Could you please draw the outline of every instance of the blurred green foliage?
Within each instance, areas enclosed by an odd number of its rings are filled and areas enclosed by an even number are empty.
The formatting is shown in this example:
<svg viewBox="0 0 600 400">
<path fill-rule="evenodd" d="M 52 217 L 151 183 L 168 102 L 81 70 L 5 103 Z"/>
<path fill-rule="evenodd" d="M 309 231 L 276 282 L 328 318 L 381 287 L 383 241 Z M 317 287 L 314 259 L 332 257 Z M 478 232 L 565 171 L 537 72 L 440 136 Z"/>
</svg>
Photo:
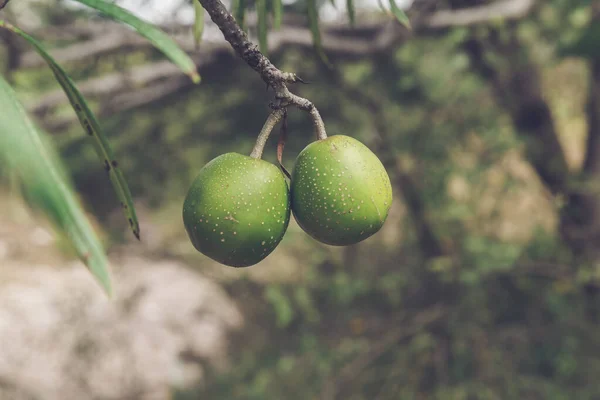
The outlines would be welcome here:
<svg viewBox="0 0 600 400">
<path fill-rule="evenodd" d="M 431 399 L 482 400 L 491 399 L 591 400 L 600 398 L 600 303 L 593 282 L 598 276 L 594 264 L 581 262 L 563 241 L 558 228 L 559 199 L 551 198 L 523 155 L 524 140 L 487 80 L 474 71 L 465 44 L 473 37 L 499 32 L 500 42 L 515 31 L 543 77 L 544 89 L 567 148 L 577 140 L 577 123 L 586 110 L 571 111 L 572 104 L 585 104 L 588 82 L 586 63 L 600 45 L 590 15 L 591 1 L 554 0 L 542 3 L 530 17 L 516 23 L 500 22 L 471 29 L 458 28 L 436 35 L 413 38 L 390 53 L 353 61 L 332 59 L 347 86 L 365 93 L 382 105 L 380 116 L 334 80 L 316 53 L 291 48 L 273 58 L 276 65 L 299 74 L 312 84 L 293 88 L 295 92 L 314 101 L 323 116 L 329 133 L 355 136 L 376 150 L 386 162 L 396 190 L 396 207 L 382 232 L 362 244 L 337 250 L 320 245 L 291 229 L 272 259 L 275 272 L 294 263 L 297 273 L 257 280 L 242 270 L 222 283 L 244 311 L 248 326 L 233 339 L 230 369 L 210 371 L 203 386 L 174 393 L 176 399 Z M 226 56 L 200 70 L 204 83 L 163 99 L 158 103 L 102 121 L 137 201 L 145 203 L 154 215 L 163 215 L 159 229 L 176 232 L 174 242 L 185 243 L 179 206 L 194 175 L 207 161 L 226 151 L 248 153 L 267 115 L 271 96 L 252 70 Z M 55 135 L 65 159 L 74 172 L 76 186 L 107 229 L 118 237 L 123 228 L 108 217 L 115 211 L 103 170 L 90 168 L 96 157 L 75 125 L 68 131 Z M 425 254 L 419 244 L 413 215 L 407 210 L 399 180 L 403 168 L 413 179 L 427 218 L 445 253 Z M 291 109 L 284 162 L 289 169 L 296 154 L 312 139 L 312 128 L 306 114 Z M 29 99 L 48 85 L 45 72 L 14 73 L 15 83 Z M 118 69 L 115 60 L 102 60 L 86 72 L 85 66 L 72 66 L 81 76 Z M 178 255 L 201 271 L 212 271 L 204 258 L 190 250 Z M 126 65 L 140 64 L 154 55 L 133 53 L 124 58 Z M 502 69 L 514 61 L 491 54 L 490 62 Z M 274 162 L 276 140 L 270 140 L 265 158 Z M 382 124 L 388 134 L 382 146 L 378 128 Z"/>
</svg>

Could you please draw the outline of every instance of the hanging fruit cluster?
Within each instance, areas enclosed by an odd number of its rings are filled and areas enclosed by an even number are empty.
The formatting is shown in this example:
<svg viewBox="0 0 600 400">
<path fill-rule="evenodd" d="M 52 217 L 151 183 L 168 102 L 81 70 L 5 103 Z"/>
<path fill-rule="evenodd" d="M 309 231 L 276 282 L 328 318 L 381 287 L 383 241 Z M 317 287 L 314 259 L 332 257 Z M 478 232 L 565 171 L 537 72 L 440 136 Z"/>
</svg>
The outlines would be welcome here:
<svg viewBox="0 0 600 400">
<path fill-rule="evenodd" d="M 223 154 L 204 166 L 192 184 L 183 205 L 183 217 L 185 228 L 194 247 L 203 254 L 225 265 L 236 267 L 251 266 L 266 258 L 278 245 L 286 232 L 292 212 L 300 227 L 313 238 L 325 244 L 340 246 L 352 245 L 368 238 L 380 230 L 386 220 L 392 201 L 392 190 L 389 177 L 377 156 L 356 139 L 341 135 L 327 137 L 324 133 L 300 152 L 293 167 L 289 187 L 285 176 L 277 166 L 261 159 L 262 150 L 273 125 L 267 122 L 250 157 L 236 153 Z"/>
</svg>

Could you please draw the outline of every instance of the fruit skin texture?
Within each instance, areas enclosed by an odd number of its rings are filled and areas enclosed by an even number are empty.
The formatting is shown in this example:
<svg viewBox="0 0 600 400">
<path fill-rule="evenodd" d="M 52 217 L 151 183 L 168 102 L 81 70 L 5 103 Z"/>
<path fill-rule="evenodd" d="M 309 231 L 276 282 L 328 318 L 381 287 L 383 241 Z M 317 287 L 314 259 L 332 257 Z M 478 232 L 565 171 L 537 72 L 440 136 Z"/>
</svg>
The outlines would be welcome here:
<svg viewBox="0 0 600 400">
<path fill-rule="evenodd" d="M 299 155 L 294 165 L 291 184 L 292 210 L 296 220 L 303 230 L 315 239 L 326 244 L 341 246 L 355 244 L 378 232 L 386 220 L 392 201 L 392 189 L 389 177 L 380 160 L 367 147 L 357 140 L 348 136 L 336 135 L 309 144 Z"/>
<path fill-rule="evenodd" d="M 198 251 L 218 262 L 233 267 L 246 267 L 256 264 L 268 256 L 277 246 L 283 237 L 288 226 L 290 217 L 290 199 L 288 185 L 281 171 L 274 164 L 237 153 L 226 153 L 212 160 L 202 168 L 190 188 L 183 205 L 183 221 L 190 240 Z"/>
</svg>

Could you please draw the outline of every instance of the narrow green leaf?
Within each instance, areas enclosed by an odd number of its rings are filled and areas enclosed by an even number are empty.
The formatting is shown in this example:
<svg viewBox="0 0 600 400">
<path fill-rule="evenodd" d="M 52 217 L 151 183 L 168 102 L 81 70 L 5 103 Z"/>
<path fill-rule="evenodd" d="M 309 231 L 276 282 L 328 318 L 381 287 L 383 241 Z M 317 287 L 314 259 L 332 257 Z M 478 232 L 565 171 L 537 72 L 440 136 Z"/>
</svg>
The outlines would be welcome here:
<svg viewBox="0 0 600 400">
<path fill-rule="evenodd" d="M 45 50 L 37 40 L 12 25 L 0 20 L 0 28 L 5 28 L 17 34 L 27 40 L 45 60 L 50 67 L 54 74 L 56 79 L 63 89 L 67 96 L 78 118 L 86 133 L 92 138 L 96 152 L 103 161 L 104 167 L 108 174 L 114 189 L 121 203 L 122 208 L 130 226 L 135 236 L 139 239 L 140 235 L 140 230 L 130 191 L 128 187 L 123 174 L 115 158 L 109 143 L 101 129 L 97 120 L 87 104 L 84 98 L 66 73 Z"/>
<path fill-rule="evenodd" d="M 195 15 L 194 30 L 194 41 L 197 48 L 201 40 L 204 28 L 204 10 L 202 6 L 199 1 L 193 0 L 194 6 Z"/>
<path fill-rule="evenodd" d="M 104 250 L 75 195 L 71 184 L 51 142 L 38 131 L 26 113 L 9 84 L 0 76 L 0 144 L 0 161 L 2 169 L 7 168 L 19 182 L 25 197 L 31 206 L 45 213 L 53 223 L 55 227 L 69 239 L 81 260 L 85 263 L 95 278 L 110 297 L 112 293 L 111 279 L 108 264 Z"/>
<path fill-rule="evenodd" d="M 268 32 L 267 19 L 267 9 L 266 0 L 256 0 L 256 6 L 258 18 L 258 29 L 259 49 L 263 54 L 267 55 L 268 51 L 268 45 L 267 36 Z"/>
<path fill-rule="evenodd" d="M 390 4 L 390 7 L 392 12 L 399 22 L 407 28 L 412 30 L 411 26 L 410 21 L 408 17 L 404 11 L 398 7 L 395 1 L 396 0 L 389 0 Z"/>
<path fill-rule="evenodd" d="M 351 27 L 355 25 L 355 12 L 354 1 L 352 0 L 346 0 L 347 9 L 350 23 Z"/>
<path fill-rule="evenodd" d="M 101 12 L 107 16 L 115 20 L 126 24 L 132 27 L 141 35 L 145 37 L 156 47 L 160 50 L 186 73 L 189 75 L 194 83 L 198 83 L 200 80 L 195 63 L 191 59 L 169 36 L 154 26 L 142 20 L 116 4 L 101 0 L 75 0 L 85 5 Z"/>
<path fill-rule="evenodd" d="M 318 19 L 318 12 L 316 2 L 316 0 L 307 0 L 308 11 L 308 17 L 310 29 L 312 34 L 313 42 L 315 49 L 322 60 L 326 65 L 331 67 L 331 64 L 323 50 L 320 31 Z"/>
<path fill-rule="evenodd" d="M 243 30 L 246 30 L 245 21 L 245 13 L 247 5 L 247 4 L 246 0 L 233 0 L 232 7 L 232 13 L 235 19 Z"/>
<path fill-rule="evenodd" d="M 277 30 L 281 28 L 282 21 L 283 15 L 283 4 L 282 0 L 273 0 L 273 27 Z"/>
</svg>

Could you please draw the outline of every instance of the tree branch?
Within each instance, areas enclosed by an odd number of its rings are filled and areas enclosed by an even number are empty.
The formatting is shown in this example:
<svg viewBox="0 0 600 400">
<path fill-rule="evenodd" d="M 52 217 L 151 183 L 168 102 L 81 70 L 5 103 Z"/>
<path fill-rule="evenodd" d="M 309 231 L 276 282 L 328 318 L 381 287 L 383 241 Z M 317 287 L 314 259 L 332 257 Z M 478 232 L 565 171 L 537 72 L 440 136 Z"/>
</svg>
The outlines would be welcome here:
<svg viewBox="0 0 600 400">
<path fill-rule="evenodd" d="M 574 175 L 569 170 L 550 107 L 543 96 L 540 72 L 517 36 L 514 29 L 510 31 L 502 38 L 496 29 L 490 29 L 487 38 L 473 38 L 468 41 L 466 46 L 474 68 L 480 75 L 491 83 L 499 103 L 511 117 L 516 131 L 524 140 L 527 159 L 536 171 L 542 182 L 553 195 L 563 196 L 565 203 L 560 210 L 559 232 L 565 243 L 576 258 L 582 262 L 589 261 L 597 262 L 600 258 L 600 251 L 597 246 L 600 236 L 600 192 L 588 189 L 574 188 L 571 182 Z M 600 160 L 596 160 L 596 152 L 600 151 L 599 125 L 600 107 L 595 92 L 600 96 L 599 80 L 600 72 L 592 65 L 590 96 L 588 102 L 588 114 L 589 132 L 587 154 L 584 163 L 584 172 L 595 178 L 600 174 Z M 495 62 L 486 57 L 486 51 L 496 52 Z"/>
<path fill-rule="evenodd" d="M 120 51 L 152 48 L 150 43 L 119 24 L 108 22 L 97 23 L 91 22 L 85 25 L 70 25 L 59 29 L 47 28 L 34 32 L 36 36 L 64 40 L 75 40 L 79 38 L 89 38 L 84 42 L 53 50 L 53 56 L 59 63 L 76 62 L 89 58 L 103 56 Z M 378 18 L 365 18 L 351 30 L 345 23 L 331 23 L 323 26 L 323 45 L 328 56 L 336 58 L 360 58 L 386 53 L 392 48 L 410 37 L 409 33 L 394 21 Z M 161 85 L 161 81 L 182 74 L 179 70 L 166 61 L 137 67 L 128 72 L 116 73 L 88 80 L 79 86 L 83 94 L 89 97 L 114 96 L 129 90 L 150 85 Z M 464 17 L 470 15 L 483 15 L 482 7 L 450 11 L 437 11 L 430 15 L 414 15 L 413 33 L 425 33 L 462 23 L 486 22 L 482 18 Z M 199 52 L 195 51 L 189 27 L 163 27 L 171 33 L 180 46 L 191 53 L 198 66 L 204 66 L 216 60 L 219 55 L 230 53 L 232 49 L 227 44 L 209 39 L 204 40 Z M 296 25 L 303 23 L 292 15 L 285 18 L 291 23 L 277 31 L 271 32 L 269 38 L 269 51 L 272 55 L 288 47 L 313 48 L 310 30 Z M 533 0 L 512 0 L 497 3 L 501 5 L 509 3 L 513 6 L 490 8 L 499 14 L 487 15 L 488 20 L 496 18 L 514 18 L 522 16 L 523 10 L 532 8 Z M 57 90 L 44 95 L 28 108 L 39 115 L 43 115 L 67 100 L 62 91 Z M 319 120 L 318 111 L 310 111 L 315 108 L 308 100 L 299 98 L 288 91 L 284 81 L 280 99 L 290 99 L 311 113 L 314 122 Z M 38 67 L 46 64 L 36 52 L 27 52 L 18 58 L 18 68 Z M 45 121 L 45 126 L 51 130 L 62 129 L 68 124 L 67 118 L 56 121 Z M 251 57 L 262 57 L 262 65 L 267 65 L 271 77 L 281 76 L 267 58 L 255 54 Z M 217 30 L 213 25 L 208 27 L 206 33 L 208 37 L 216 37 Z M 169 93 L 158 86 L 158 93 Z M 109 110 L 119 111 L 109 106 Z M 111 38 L 106 40 L 106 34 Z M 514 5 L 521 4 L 520 8 Z"/>
<path fill-rule="evenodd" d="M 586 152 L 581 173 L 584 183 L 582 188 L 569 194 L 564 210 L 561 216 L 561 231 L 573 251 L 579 256 L 585 257 L 596 260 L 600 258 L 600 251 L 596 245 L 600 239 L 600 194 L 597 183 L 600 173 L 600 59 L 589 60 L 589 89 L 586 110 L 588 129 L 588 134 L 586 146 Z M 600 3 L 593 3 L 592 8 L 592 23 L 600 23 Z"/>
<path fill-rule="evenodd" d="M 164 79 L 179 76 L 183 76 L 180 69 L 169 61 L 165 60 L 154 63 L 137 67 L 129 71 L 108 74 L 100 77 L 83 82 L 78 84 L 78 88 L 83 95 L 90 98 L 104 96 L 113 96 L 119 93 L 139 88 L 160 82 Z M 61 89 L 57 89 L 43 96 L 36 102 L 26 108 L 31 112 L 42 115 L 50 111 L 62 103 L 69 101 Z M 198 56 L 195 61 L 199 64 L 210 61 L 210 57 L 202 60 Z"/>
<path fill-rule="evenodd" d="M 59 28 L 47 27 L 34 32 L 33 36 L 65 41 L 84 38 L 88 41 L 52 51 L 54 57 L 59 63 L 73 62 L 117 52 L 123 49 L 136 49 L 149 48 L 153 46 L 148 41 L 117 23 L 108 22 L 98 23 L 90 22 L 85 25 L 64 26 Z M 377 17 L 362 22 L 351 28 L 345 23 L 331 23 L 321 26 L 324 50 L 328 53 L 359 57 L 387 51 L 399 42 L 410 37 L 409 33 L 393 20 Z M 458 26 L 466 26 L 489 22 L 498 19 L 517 19 L 526 16 L 535 4 L 537 0 L 510 0 L 495 2 L 489 5 L 457 10 L 444 10 L 425 15 L 418 14 L 413 16 L 413 34 L 422 34 Z M 244 32 L 246 42 L 238 37 L 233 38 L 238 47 L 234 50 L 247 62 L 258 63 L 253 68 L 272 86 L 270 79 L 281 80 L 287 83 L 297 82 L 297 76 L 279 71 L 249 40 Z M 286 46 L 313 47 L 310 29 L 299 26 L 296 15 L 286 16 L 286 22 L 282 29 L 269 33 L 270 51 Z M 180 46 L 191 53 L 195 49 L 189 26 L 164 26 L 163 29 L 171 33 Z M 46 64 L 35 51 L 24 53 L 19 64 L 22 68 L 40 67 Z M 203 47 L 207 45 L 211 48 L 220 50 L 221 44 L 209 39 L 203 42 Z M 214 26 L 207 26 L 205 32 L 210 37 Z M 250 26 L 257 20 L 251 15 L 248 19 Z M 247 48 L 247 43 L 254 47 Z M 228 32 L 230 27 L 227 19 Z"/>
<path fill-rule="evenodd" d="M 457 10 L 446 10 L 437 12 L 428 18 L 426 23 L 428 27 L 433 28 L 473 25 L 498 19 L 518 19 L 527 15 L 535 4 L 535 0 L 506 0 L 502 1 L 497 1 L 490 4 Z"/>
<path fill-rule="evenodd" d="M 241 29 L 233 17 L 220 0 L 198 0 L 202 5 L 209 15 L 214 23 L 219 27 L 225 39 L 239 56 L 252 68 L 259 73 L 264 81 L 271 86 L 275 87 L 282 84 L 299 82 L 298 78 L 295 74 L 283 72 L 278 69 L 271 63 L 269 59 L 260 52 L 257 45 L 253 44 L 249 39 L 247 34 Z"/>
<path fill-rule="evenodd" d="M 133 32 L 115 24 L 116 29 L 113 31 L 107 31 L 88 40 L 82 41 L 63 48 L 57 48 L 52 51 L 53 57 L 57 62 L 62 63 L 74 62 L 87 59 L 101 56 L 119 51 L 124 51 L 132 49 L 149 47 L 153 45 L 146 39 Z M 35 51 L 30 51 L 22 55 L 19 67 L 24 68 L 41 67 L 46 65 L 44 59 Z"/>
<path fill-rule="evenodd" d="M 589 62 L 590 78 L 590 85 L 587 103 L 587 112 L 588 134 L 586 150 L 586 155 L 584 161 L 583 172 L 586 174 L 592 174 L 596 176 L 600 175 L 600 59 L 594 59 Z M 593 18 L 591 23 L 600 23 L 600 4 L 596 2 L 593 6 Z"/>
<path fill-rule="evenodd" d="M 193 85 L 187 76 L 179 74 L 168 79 L 144 88 L 132 90 L 121 94 L 111 95 L 109 100 L 102 103 L 100 110 L 95 113 L 99 117 L 108 117 L 117 113 L 121 113 L 129 110 L 152 104 L 176 93 L 179 94 L 183 91 L 192 89 Z M 67 116 L 63 117 L 42 118 L 41 122 L 44 129 L 50 132 L 61 132 L 65 131 L 73 124 L 79 122 L 75 116 Z"/>
<path fill-rule="evenodd" d="M 242 59 L 261 76 L 264 81 L 275 90 L 276 103 L 274 107 L 284 108 L 290 105 L 294 105 L 300 109 L 309 112 L 313 119 L 317 136 L 321 138 L 327 137 L 324 124 L 314 104 L 307 99 L 295 95 L 288 90 L 287 84 L 303 82 L 296 74 L 282 71 L 275 67 L 266 56 L 260 52 L 257 45 L 253 44 L 220 0 L 198 0 L 221 31 L 225 39 Z"/>
<path fill-rule="evenodd" d="M 474 69 L 481 77 L 489 81 L 494 91 L 499 104 L 505 109 L 510 116 L 516 131 L 524 140 L 527 157 L 542 181 L 554 195 L 568 193 L 569 171 L 550 108 L 543 95 L 539 70 L 529 57 L 527 52 L 513 31 L 508 32 L 508 40 L 505 44 L 498 37 L 498 32 L 492 29 L 486 39 L 472 37 L 465 45 Z M 486 50 L 497 53 L 499 61 L 492 63 L 486 54 Z"/>
<path fill-rule="evenodd" d="M 588 137 L 586 149 L 586 155 L 584 165 L 584 172 L 593 174 L 600 175 L 600 61 L 595 60 L 590 63 L 590 84 L 587 109 Z"/>
<path fill-rule="evenodd" d="M 126 91 L 134 91 L 150 85 L 161 85 L 162 80 L 183 76 L 178 68 L 169 61 L 165 60 L 154 63 L 135 67 L 128 71 L 112 73 L 78 83 L 78 87 L 82 94 L 89 98 L 108 96 L 112 98 L 117 95 Z M 381 52 L 386 52 L 391 46 L 391 24 L 378 22 L 362 25 L 362 29 L 371 33 L 358 42 L 351 38 L 339 36 L 342 26 L 334 24 L 324 29 L 332 33 L 323 36 L 327 39 L 325 46 L 327 52 L 338 57 L 364 57 Z M 122 28 L 121 32 L 112 32 L 110 41 L 100 38 L 91 40 L 54 51 L 53 57 L 60 63 L 79 61 L 83 57 L 97 57 L 121 48 L 132 50 L 138 48 L 152 47 L 146 40 L 140 38 L 134 33 Z M 310 31 L 304 28 L 287 27 L 272 33 L 269 42 L 269 53 L 275 54 L 291 46 L 312 49 L 312 39 Z M 191 56 L 198 67 L 209 65 L 223 55 L 232 54 L 231 49 L 227 44 L 204 41 L 201 48 Z M 58 89 L 45 94 L 34 103 L 27 106 L 28 110 L 38 115 L 43 116 L 62 104 L 67 103 L 67 99 L 62 90 Z M 34 67 L 46 64 L 37 53 L 26 53 L 21 58 L 20 67 Z M 70 123 L 67 118 L 53 121 L 44 121 L 45 128 L 54 131 L 61 131 Z M 193 41 L 189 34 L 176 36 L 178 43 L 185 49 L 193 50 Z M 321 123 L 317 108 L 304 105 L 315 123 Z M 302 105 L 302 99 L 288 92 L 290 97 L 297 103 Z M 92 31 L 107 32 L 105 28 L 95 27 Z M 158 93 L 169 94 L 158 87 Z M 121 27 L 115 24 L 114 28 L 118 29 Z M 122 111 L 112 107 L 111 110 Z M 317 130 L 323 132 L 323 128 Z"/>
<path fill-rule="evenodd" d="M 322 25 L 324 50 L 330 55 L 348 58 L 366 57 L 372 54 L 388 51 L 393 45 L 408 37 L 397 30 L 390 21 L 379 20 L 359 27 L 360 36 L 351 35 L 344 26 L 338 24 Z M 99 33 L 82 42 L 52 50 L 53 57 L 60 64 L 78 62 L 99 57 L 131 51 L 151 49 L 153 44 L 131 31 L 117 24 L 107 24 L 110 29 L 92 29 Z M 271 54 L 287 47 L 313 48 L 311 32 L 306 27 L 286 26 L 279 30 L 271 32 L 269 36 L 269 53 Z M 18 64 L 19 68 L 36 68 L 46 66 L 45 62 L 36 51 L 28 51 L 21 56 Z M 232 51 L 231 47 L 223 42 L 205 38 L 200 48 L 200 53 Z M 197 54 L 192 37 L 187 30 L 172 36 L 179 46 L 189 53 Z M 43 37 L 45 30 L 35 32 L 35 36 Z M 206 29 L 207 36 L 213 37 L 211 33 L 217 30 Z M 67 40 L 59 35 L 58 39 Z"/>
</svg>

